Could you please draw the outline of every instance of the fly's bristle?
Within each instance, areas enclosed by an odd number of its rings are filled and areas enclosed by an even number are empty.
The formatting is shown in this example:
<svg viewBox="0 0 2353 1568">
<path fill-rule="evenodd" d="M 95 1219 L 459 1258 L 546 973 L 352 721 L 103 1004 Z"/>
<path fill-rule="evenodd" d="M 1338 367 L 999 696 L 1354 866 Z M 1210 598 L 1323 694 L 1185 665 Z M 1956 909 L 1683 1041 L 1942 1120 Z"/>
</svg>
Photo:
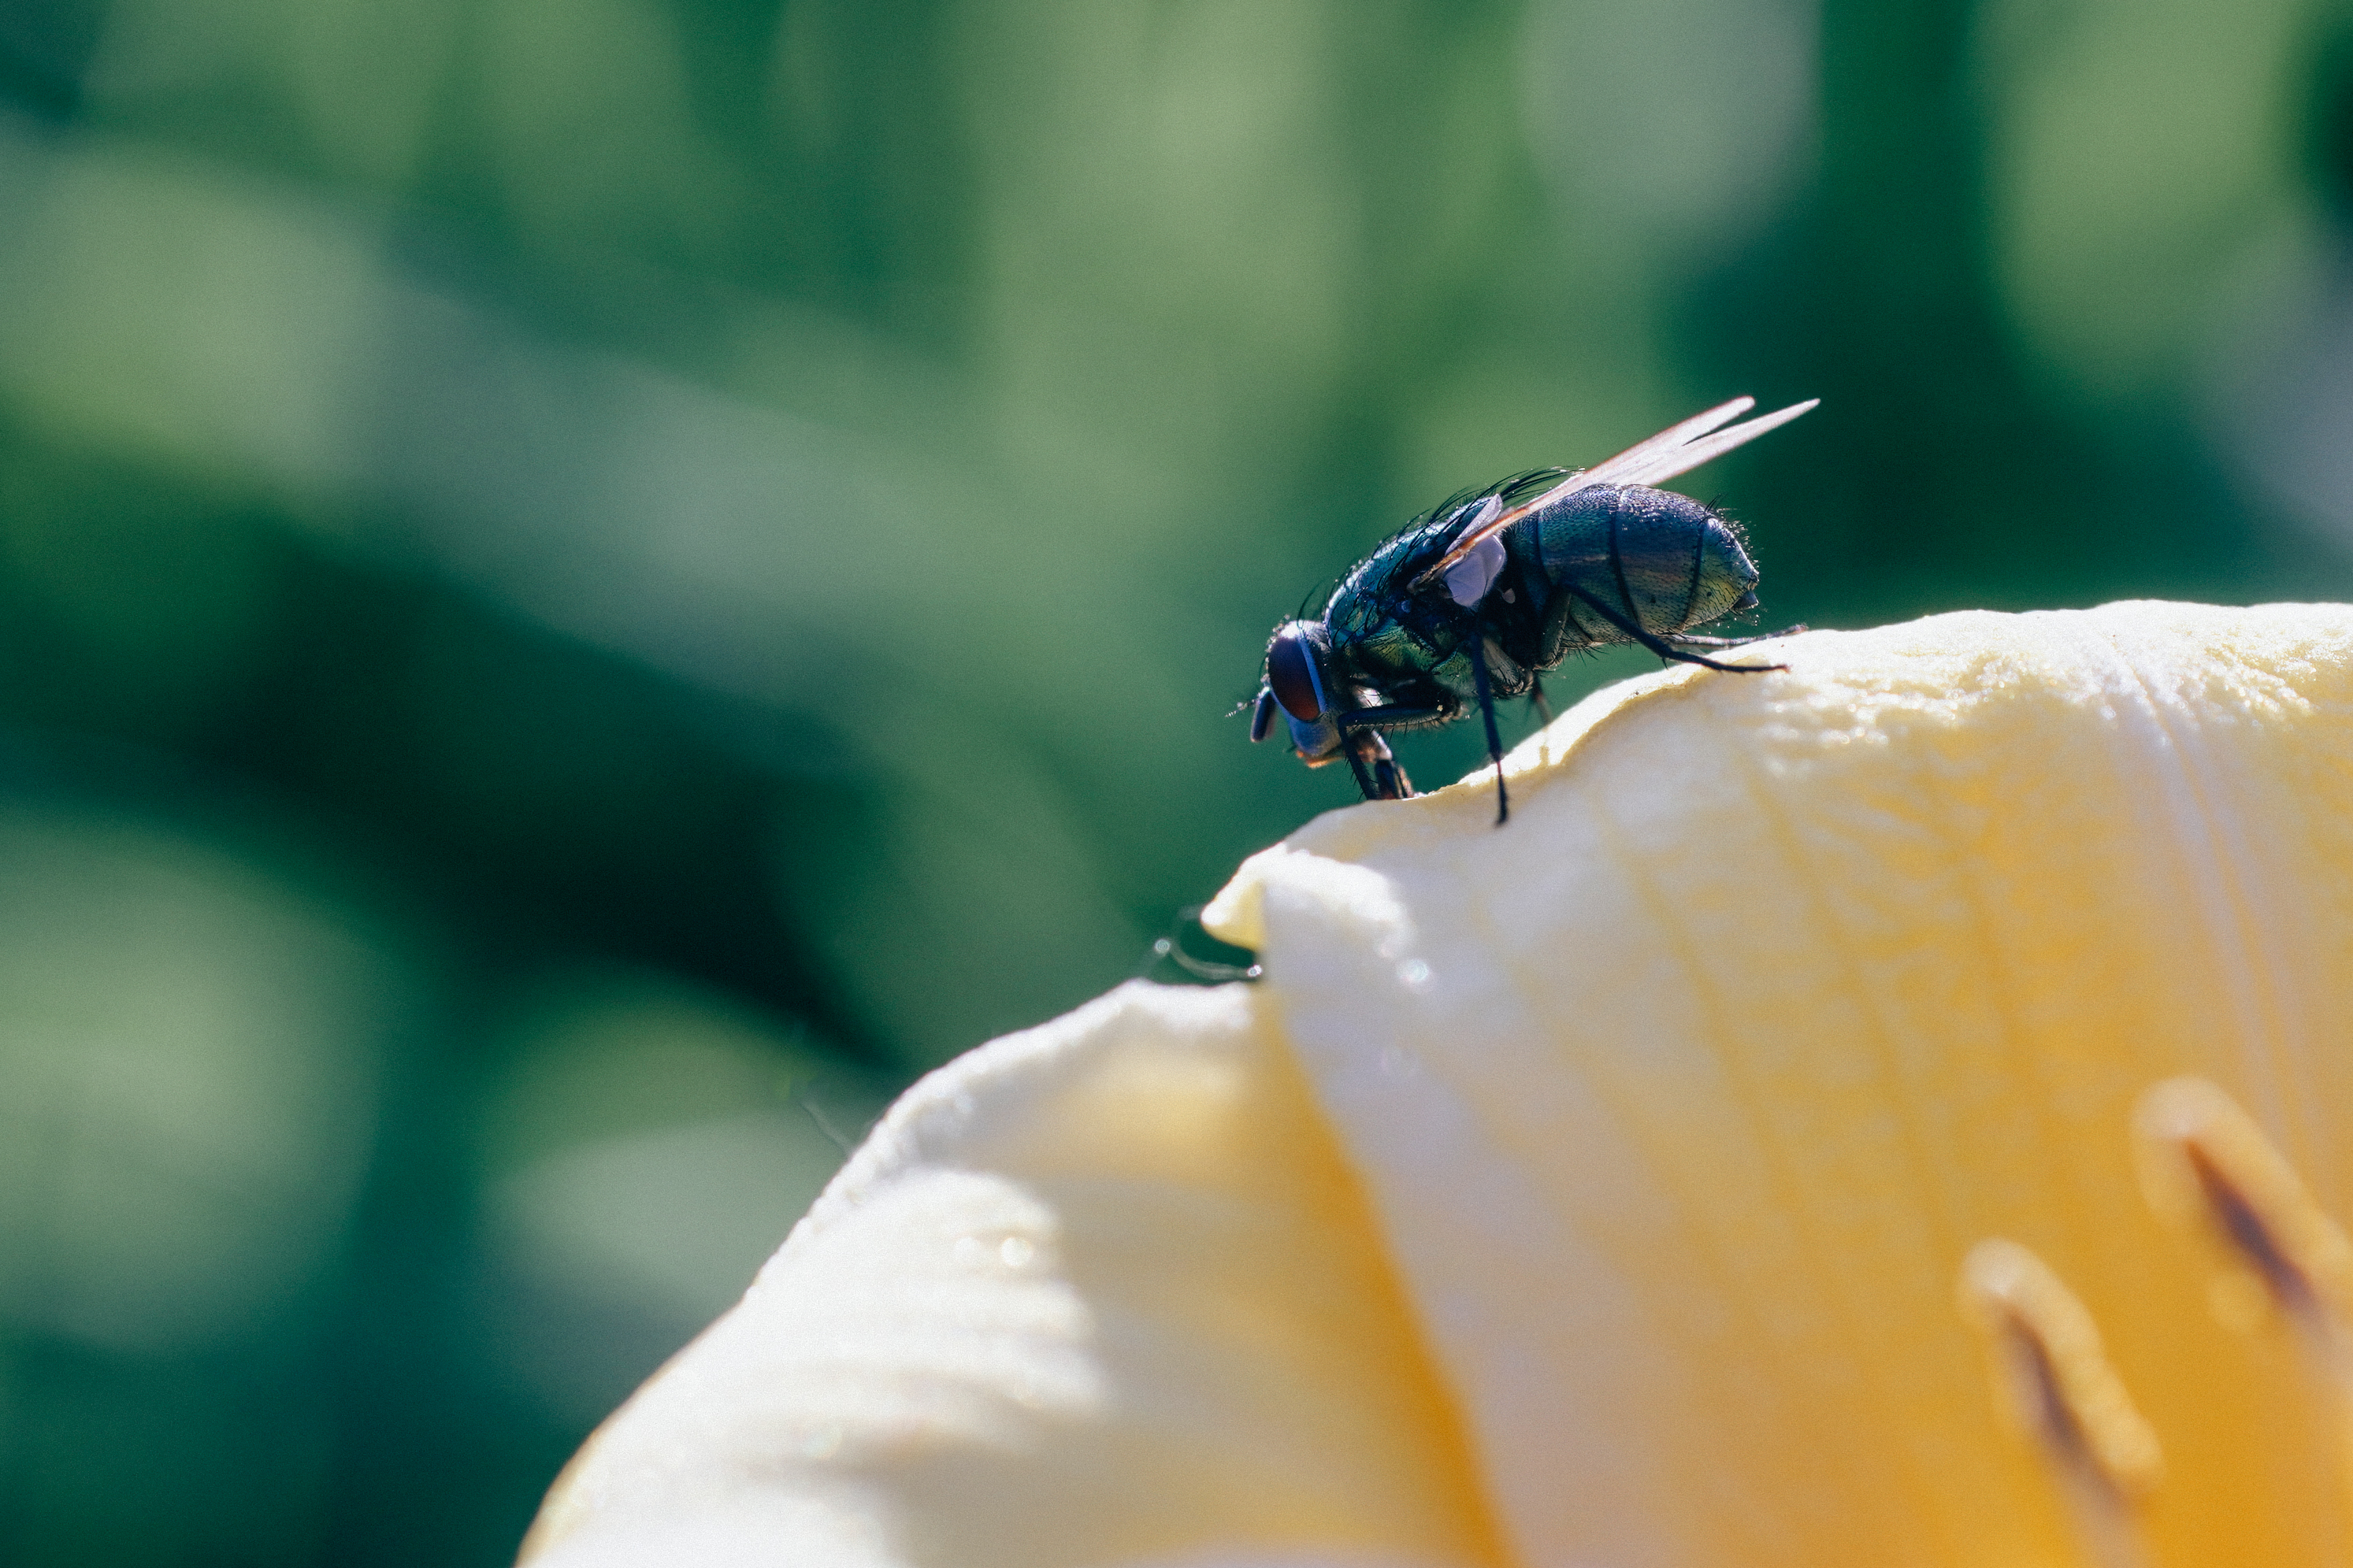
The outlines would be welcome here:
<svg viewBox="0 0 2353 1568">
<path fill-rule="evenodd" d="M 2051 1268 L 2029 1248 L 2007 1239 L 1989 1239 L 1971 1249 L 1961 1269 L 1959 1301 L 1964 1316 L 1984 1335 L 1991 1357 L 1998 1402 L 2015 1425 L 2031 1437 L 2064 1479 L 2086 1526 L 2104 1535 L 2114 1533 L 2125 1504 L 2152 1489 L 2163 1476 L 2162 1452 L 2154 1430 L 2137 1407 L 2107 1358 L 2092 1314 Z"/>
<path fill-rule="evenodd" d="M 2185 1077 L 2161 1083 L 2144 1095 L 2136 1116 L 2136 1142 L 2144 1192 L 2158 1214 L 2200 1229 L 2221 1245 L 2226 1270 L 2214 1293 L 2220 1313 L 2237 1326 L 2250 1326 L 2265 1302 L 2335 1347 L 2353 1318 L 2353 1246 L 2255 1122 L 2227 1093 L 2207 1080 Z"/>
</svg>

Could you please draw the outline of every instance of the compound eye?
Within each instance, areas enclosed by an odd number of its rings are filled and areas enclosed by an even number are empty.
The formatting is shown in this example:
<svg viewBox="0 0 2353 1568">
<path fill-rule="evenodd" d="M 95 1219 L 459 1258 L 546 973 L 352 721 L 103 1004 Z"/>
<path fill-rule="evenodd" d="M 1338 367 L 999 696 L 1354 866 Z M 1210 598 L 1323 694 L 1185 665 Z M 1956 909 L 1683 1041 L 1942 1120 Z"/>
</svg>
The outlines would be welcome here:
<svg viewBox="0 0 2353 1568">
<path fill-rule="evenodd" d="M 1266 663 L 1268 687 L 1285 711 L 1299 721 L 1312 724 L 1321 718 L 1326 707 L 1312 647 L 1299 622 L 1293 622 L 1280 628 L 1269 648 Z"/>
</svg>

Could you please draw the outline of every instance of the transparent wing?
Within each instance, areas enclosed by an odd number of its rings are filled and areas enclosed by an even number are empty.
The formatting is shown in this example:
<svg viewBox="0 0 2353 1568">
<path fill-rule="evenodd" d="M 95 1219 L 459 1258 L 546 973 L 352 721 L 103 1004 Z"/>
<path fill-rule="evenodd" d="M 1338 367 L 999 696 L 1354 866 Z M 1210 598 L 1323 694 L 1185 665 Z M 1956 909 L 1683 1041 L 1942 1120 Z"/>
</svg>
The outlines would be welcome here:
<svg viewBox="0 0 2353 1568">
<path fill-rule="evenodd" d="M 1439 577 L 1480 543 L 1526 515 L 1580 489 L 1598 485 L 1654 485 L 1680 475 L 1800 416 L 1820 404 L 1814 398 L 1726 428 L 1718 427 L 1756 405 L 1754 398 L 1742 396 L 1683 420 L 1589 468 L 1577 472 L 1527 502 L 1489 517 L 1464 533 L 1445 555 L 1414 581 L 1417 588 Z"/>
<path fill-rule="evenodd" d="M 1688 418 L 1573 476 L 1579 489 L 1588 485 L 1641 482 L 1618 476 L 1632 473 L 1718 428 L 1755 406 L 1755 398 L 1744 395 Z"/>
<path fill-rule="evenodd" d="M 1656 454 L 1602 482 L 1617 484 L 1655 485 L 1678 476 L 1802 416 L 1819 405 L 1820 399 L 1810 399 Z"/>
</svg>

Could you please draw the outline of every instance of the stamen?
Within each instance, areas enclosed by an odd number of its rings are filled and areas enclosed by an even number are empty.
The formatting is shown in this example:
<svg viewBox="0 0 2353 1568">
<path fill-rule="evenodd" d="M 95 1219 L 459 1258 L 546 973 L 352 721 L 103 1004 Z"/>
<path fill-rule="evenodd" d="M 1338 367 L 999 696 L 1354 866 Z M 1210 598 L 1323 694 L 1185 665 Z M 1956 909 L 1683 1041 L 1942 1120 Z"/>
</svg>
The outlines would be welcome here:
<svg viewBox="0 0 2353 1568">
<path fill-rule="evenodd" d="M 2353 1321 L 2353 1247 L 2253 1119 L 2224 1091 L 2203 1079 L 2182 1078 L 2160 1083 L 2143 1096 L 2135 1120 L 2143 1190 L 2159 1215 L 2202 1229 L 2220 1242 L 2228 1263 L 2213 1291 L 2218 1314 L 2234 1327 L 2251 1327 L 2271 1305 L 2298 1325 L 2340 1380 L 2347 1373 L 2348 1323 Z"/>
<path fill-rule="evenodd" d="M 1997 1402 L 2010 1420 L 2040 1447 L 2056 1472 L 2090 1558 L 2103 1568 L 2135 1568 L 2147 1561 L 2133 1515 L 2133 1503 L 2161 1479 L 2164 1458 L 2157 1437 L 2107 1359 L 2096 1325 L 2084 1305 L 2031 1250 L 2007 1239 L 1989 1239 L 1971 1249 L 1961 1268 L 1959 1303 L 1964 1315 L 1985 1337 L 1992 1358 Z"/>
</svg>

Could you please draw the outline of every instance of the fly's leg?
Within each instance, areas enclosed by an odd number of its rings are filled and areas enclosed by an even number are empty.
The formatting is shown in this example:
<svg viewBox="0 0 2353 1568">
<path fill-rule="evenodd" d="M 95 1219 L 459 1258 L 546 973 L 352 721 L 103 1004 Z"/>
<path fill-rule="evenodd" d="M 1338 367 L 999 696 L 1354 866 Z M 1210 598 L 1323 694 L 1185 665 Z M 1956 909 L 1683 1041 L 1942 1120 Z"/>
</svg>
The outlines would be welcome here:
<svg viewBox="0 0 2353 1568">
<path fill-rule="evenodd" d="M 1742 666 L 1719 662 L 1704 656 L 1679 649 L 1624 617 L 1592 595 L 1573 584 L 1563 584 L 1567 592 L 1588 605 L 1629 638 L 1666 661 L 1688 663 L 1727 673 L 1751 673 L 1788 669 L 1787 665 Z"/>
<path fill-rule="evenodd" d="M 1455 715 L 1451 710 L 1439 707 L 1410 708 L 1400 706 L 1382 706 L 1350 710 L 1335 715 L 1334 720 L 1344 734 L 1356 731 L 1375 728 L 1385 731 L 1431 727 L 1450 721 Z"/>
<path fill-rule="evenodd" d="M 1412 797 L 1415 792 L 1409 777 L 1379 733 L 1367 731 L 1366 735 L 1372 754 L 1371 768 L 1377 786 L 1382 791 L 1381 798 L 1404 799 Z"/>
<path fill-rule="evenodd" d="M 1667 640 L 1678 645 L 1714 647 L 1734 647 L 1803 633 L 1810 629 L 1805 624 L 1800 623 L 1773 632 L 1737 637 L 1715 637 L 1680 633 L 1672 634 Z"/>
<path fill-rule="evenodd" d="M 1555 717 L 1550 704 L 1541 684 L 1541 677 L 1534 677 L 1531 683 L 1530 700 L 1544 722 L 1549 724 Z"/>
<path fill-rule="evenodd" d="M 1345 732 L 1343 747 L 1365 799 L 1369 800 L 1410 799 L 1414 793 L 1409 777 L 1398 763 L 1383 738 L 1373 730 L 1359 727 Z"/>
<path fill-rule="evenodd" d="M 1366 800 L 1411 798 L 1415 793 L 1409 776 L 1397 762 L 1378 730 L 1427 727 L 1446 722 L 1453 716 L 1451 710 L 1440 707 L 1412 708 L 1392 705 L 1350 710 L 1334 716 L 1343 738 L 1343 747 Z"/>
<path fill-rule="evenodd" d="M 1500 827 L 1508 820 L 1508 795 L 1503 773 L 1504 752 L 1494 714 L 1489 675 L 1486 665 L 1485 642 L 1483 637 L 1472 645 L 1470 652 L 1476 695 L 1485 731 L 1490 759 L 1495 768 L 1498 795 L 1498 816 L 1495 825 Z"/>
<path fill-rule="evenodd" d="M 1416 794 L 1408 776 L 1377 730 L 1426 727 L 1445 722 L 1452 716 L 1448 710 L 1437 707 L 1415 708 L 1393 705 L 1352 710 L 1335 716 L 1343 736 L 1343 745 L 1366 799 L 1406 799 Z"/>
</svg>

